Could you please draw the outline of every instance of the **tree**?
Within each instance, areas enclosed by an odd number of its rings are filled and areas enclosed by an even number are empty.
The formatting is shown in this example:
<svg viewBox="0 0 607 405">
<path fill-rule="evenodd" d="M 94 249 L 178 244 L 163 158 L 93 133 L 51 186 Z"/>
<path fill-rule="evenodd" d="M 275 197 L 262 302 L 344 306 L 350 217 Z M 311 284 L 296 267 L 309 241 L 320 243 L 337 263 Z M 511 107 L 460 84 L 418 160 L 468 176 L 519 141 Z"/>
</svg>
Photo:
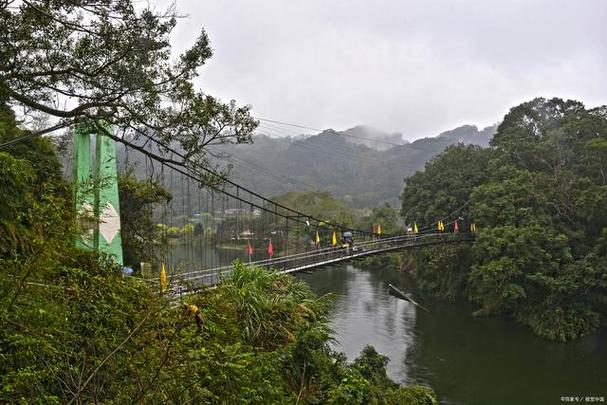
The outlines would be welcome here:
<svg viewBox="0 0 607 405">
<path fill-rule="evenodd" d="M 161 13 L 127 0 L 48 1 L 28 0 L 17 3 L 11 0 L 0 2 L 0 55 L 0 102 L 8 101 L 12 107 L 24 108 L 28 112 L 42 112 L 55 118 L 54 124 L 30 134 L 36 136 L 79 124 L 86 124 L 103 133 L 146 154 L 152 154 L 135 141 L 140 137 L 158 142 L 164 152 L 177 145 L 183 152 L 182 156 L 166 156 L 162 161 L 183 164 L 208 165 L 207 146 L 215 144 L 249 142 L 257 123 L 250 115 L 250 106 L 238 107 L 234 101 L 226 104 L 195 89 L 193 82 L 199 68 L 211 57 L 212 53 L 207 35 L 203 29 L 190 48 L 176 58 L 172 58 L 169 38 L 179 16 L 173 7 Z M 104 122 L 114 126 L 131 137 L 115 135 L 107 131 Z"/>
<path fill-rule="evenodd" d="M 141 262 L 156 262 L 160 259 L 157 253 L 162 242 L 166 242 L 161 239 L 163 233 L 158 231 L 153 219 L 152 210 L 156 205 L 166 203 L 172 198 L 170 192 L 163 186 L 154 182 L 139 181 L 132 173 L 128 172 L 118 177 L 121 219 L 121 232 L 124 260 L 124 264 L 138 267 Z"/>
<path fill-rule="evenodd" d="M 454 220 L 463 217 L 467 224 L 475 220 L 470 211 L 470 194 L 474 188 L 486 180 L 491 151 L 478 146 L 458 144 L 447 148 L 425 165 L 425 170 L 417 172 L 405 180 L 406 185 L 401 197 L 401 215 L 408 224 L 417 223 L 420 228 L 434 224 L 440 219 L 444 219 L 444 223 L 448 224 Z M 467 268 L 469 264 L 470 247 L 466 245 L 451 246 L 444 245 L 431 248 L 425 248 L 414 256 L 417 264 L 415 273 L 420 287 L 429 291 L 440 297 L 452 300 L 466 292 Z M 421 267 L 419 259 L 428 264 Z M 432 231 L 436 231 L 435 224 Z"/>
<path fill-rule="evenodd" d="M 374 207 L 369 215 L 361 219 L 359 225 L 357 226 L 359 229 L 371 231 L 374 224 L 380 224 L 382 228 L 382 233 L 386 235 L 394 235 L 402 232 L 401 219 L 399 218 L 398 211 L 388 204 L 383 205 L 378 207 Z"/>
<path fill-rule="evenodd" d="M 354 225 L 354 216 L 351 209 L 342 201 L 334 198 L 328 192 L 320 191 L 308 191 L 306 192 L 289 192 L 276 197 L 274 201 L 297 211 L 302 211 L 312 216 L 331 223 L 348 226 Z"/>
<path fill-rule="evenodd" d="M 469 209 L 465 206 L 468 202 L 470 193 L 474 187 L 482 183 L 486 177 L 486 172 L 490 151 L 475 145 L 460 145 L 447 147 L 442 153 L 426 163 L 424 171 L 419 171 L 405 180 L 406 185 L 401 198 L 402 209 L 401 214 L 407 223 L 429 224 L 456 211 L 458 216 L 469 218 Z"/>
<path fill-rule="evenodd" d="M 426 170 L 407 179 L 407 187 L 403 193 L 403 213 L 407 218 L 415 216 L 430 221 L 443 215 L 436 202 L 453 209 L 457 207 L 441 197 L 441 191 L 448 190 L 458 203 L 466 203 L 462 216 L 472 218 L 481 230 L 471 247 L 452 248 L 440 247 L 427 249 L 427 268 L 417 273 L 420 286 L 444 297 L 465 296 L 480 305 L 476 314 L 506 314 L 530 326 L 536 334 L 554 340 L 574 339 L 598 328 L 601 314 L 607 313 L 606 264 L 604 258 L 604 237 L 607 227 L 604 213 L 607 209 L 607 189 L 604 183 L 605 160 L 604 151 L 607 138 L 607 108 L 601 107 L 587 110 L 580 101 L 538 98 L 512 108 L 500 125 L 491 143 L 493 149 L 479 152 L 481 165 L 474 166 L 465 156 L 466 150 L 449 149 L 426 165 Z"/>
</svg>

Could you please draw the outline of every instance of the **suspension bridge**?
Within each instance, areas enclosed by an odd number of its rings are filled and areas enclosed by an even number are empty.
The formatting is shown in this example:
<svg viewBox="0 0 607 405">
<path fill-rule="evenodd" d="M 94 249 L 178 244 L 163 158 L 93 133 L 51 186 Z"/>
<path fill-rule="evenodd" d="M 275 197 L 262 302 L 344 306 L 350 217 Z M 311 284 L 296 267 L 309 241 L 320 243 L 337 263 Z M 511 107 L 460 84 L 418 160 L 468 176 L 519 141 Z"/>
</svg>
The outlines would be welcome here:
<svg viewBox="0 0 607 405">
<path fill-rule="evenodd" d="M 80 233 L 75 240 L 78 246 L 98 250 L 113 256 L 116 262 L 124 264 L 120 234 L 120 216 L 117 180 L 117 167 L 121 161 L 126 166 L 135 162 L 135 171 L 139 177 L 162 184 L 172 194 L 172 200 L 148 212 L 156 225 L 153 256 L 155 263 L 141 263 L 142 276 L 159 285 L 160 290 L 170 290 L 181 293 L 194 290 L 202 286 L 216 285 L 231 273 L 235 260 L 288 274 L 393 251 L 446 243 L 469 242 L 473 237 L 476 225 L 463 223 L 456 211 L 424 227 L 419 227 L 415 222 L 403 235 L 384 235 L 378 223 L 368 230 L 355 229 L 348 225 L 330 221 L 331 213 L 324 213 L 327 218 L 320 218 L 291 208 L 257 193 L 200 164 L 175 165 L 176 158 L 184 159 L 184 154 L 150 136 L 138 143 L 131 142 L 117 148 L 113 141 L 101 133 L 80 128 L 75 131 L 72 164 L 72 171 L 75 184 L 75 208 L 80 224 Z M 96 140 L 93 148 L 93 136 Z"/>
</svg>

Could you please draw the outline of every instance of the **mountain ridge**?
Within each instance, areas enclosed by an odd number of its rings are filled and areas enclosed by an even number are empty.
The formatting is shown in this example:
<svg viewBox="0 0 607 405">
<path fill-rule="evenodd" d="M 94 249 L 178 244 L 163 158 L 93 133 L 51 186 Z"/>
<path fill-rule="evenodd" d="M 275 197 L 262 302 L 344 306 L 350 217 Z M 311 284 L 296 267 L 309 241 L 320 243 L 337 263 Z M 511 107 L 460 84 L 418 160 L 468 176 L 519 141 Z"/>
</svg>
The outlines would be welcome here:
<svg viewBox="0 0 607 405">
<path fill-rule="evenodd" d="M 291 191 L 324 190 L 358 208 L 375 206 L 386 203 L 396 205 L 403 186 L 403 179 L 423 167 L 425 163 L 448 146 L 459 142 L 487 146 L 497 127 L 493 125 L 480 130 L 474 125 L 463 125 L 435 136 L 418 139 L 412 142 L 403 141 L 401 133 L 388 133 L 368 126 L 360 125 L 343 131 L 328 129 L 314 135 L 287 137 L 272 137 L 270 132 L 256 134 L 253 144 L 225 145 L 216 148 L 228 156 L 224 164 L 231 164 L 233 179 L 266 195 L 278 195 Z"/>
</svg>

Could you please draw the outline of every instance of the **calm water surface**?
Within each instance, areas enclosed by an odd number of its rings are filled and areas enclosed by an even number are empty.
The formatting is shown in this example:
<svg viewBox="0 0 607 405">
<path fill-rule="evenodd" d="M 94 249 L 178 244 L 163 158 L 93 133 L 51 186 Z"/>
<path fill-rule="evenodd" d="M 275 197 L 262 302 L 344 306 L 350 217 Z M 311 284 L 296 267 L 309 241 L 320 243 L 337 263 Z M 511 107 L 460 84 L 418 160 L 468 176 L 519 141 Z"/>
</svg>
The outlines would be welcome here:
<svg viewBox="0 0 607 405">
<path fill-rule="evenodd" d="M 418 299 L 430 312 L 419 310 L 409 303 L 389 295 L 387 284 L 391 283 L 407 291 L 411 291 L 406 279 L 400 272 L 381 269 L 366 269 L 349 265 L 322 268 L 309 274 L 300 274 L 296 276 L 308 282 L 317 294 L 334 294 L 334 302 L 331 313 L 331 325 L 337 340 L 335 349 L 345 352 L 350 360 L 354 360 L 366 343 L 370 344 L 391 359 L 388 368 L 389 375 L 395 380 L 403 383 L 418 382 L 430 385 L 445 404 L 561 404 L 561 396 L 602 396 L 607 402 L 607 332 L 603 330 L 572 343 L 562 344 L 548 342 L 533 335 L 528 329 L 509 320 L 471 317 L 472 307 L 466 304 L 447 304 L 420 297 Z"/>
</svg>

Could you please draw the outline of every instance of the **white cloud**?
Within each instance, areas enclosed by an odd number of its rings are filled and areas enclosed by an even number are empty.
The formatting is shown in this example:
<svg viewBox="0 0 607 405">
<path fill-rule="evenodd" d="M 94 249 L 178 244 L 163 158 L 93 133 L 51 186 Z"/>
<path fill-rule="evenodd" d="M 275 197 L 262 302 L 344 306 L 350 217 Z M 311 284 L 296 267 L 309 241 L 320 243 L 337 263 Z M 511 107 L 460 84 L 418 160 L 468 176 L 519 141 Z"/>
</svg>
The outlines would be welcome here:
<svg viewBox="0 0 607 405">
<path fill-rule="evenodd" d="M 204 26 L 216 53 L 203 69 L 198 83 L 205 92 L 253 106 L 255 115 L 320 128 L 344 128 L 363 123 L 387 130 L 403 132 L 408 139 L 434 134 L 462 123 L 487 125 L 500 120 L 513 105 L 537 96 L 575 97 L 589 105 L 607 104 L 607 24 L 607 3 L 600 0 L 566 1 L 458 1 L 452 0 L 388 1 L 268 0 L 177 1 L 177 9 L 189 15 L 188 19 L 180 20 L 174 36 L 175 48 L 184 49 Z"/>
</svg>

